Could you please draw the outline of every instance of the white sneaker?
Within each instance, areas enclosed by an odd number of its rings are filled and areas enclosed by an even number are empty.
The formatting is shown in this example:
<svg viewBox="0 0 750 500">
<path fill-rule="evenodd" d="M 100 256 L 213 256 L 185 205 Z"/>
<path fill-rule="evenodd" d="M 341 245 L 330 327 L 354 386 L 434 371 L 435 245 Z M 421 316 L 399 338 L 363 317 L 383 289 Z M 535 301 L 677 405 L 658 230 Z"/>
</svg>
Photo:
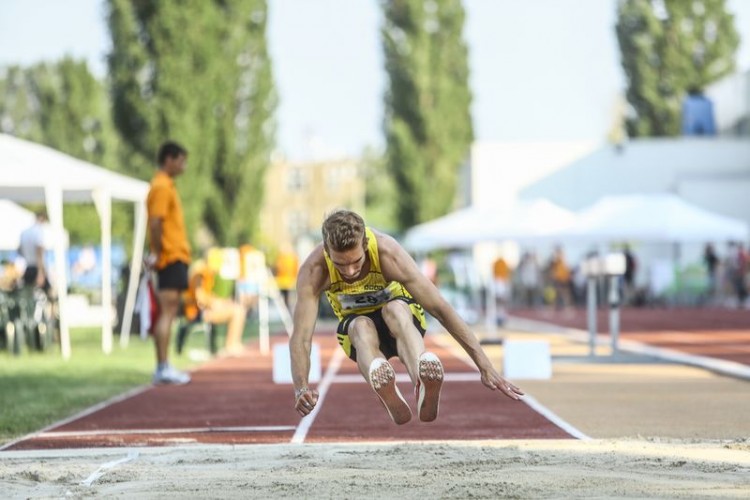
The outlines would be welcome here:
<svg viewBox="0 0 750 500">
<path fill-rule="evenodd" d="M 401 425 L 410 421 L 412 416 L 410 408 L 404 399 L 395 383 L 396 375 L 394 369 L 386 359 L 382 358 L 375 358 L 371 364 L 369 370 L 370 385 L 378 396 L 388 412 L 391 418 L 396 424 Z"/>
<path fill-rule="evenodd" d="M 158 385 L 162 384 L 181 385 L 187 384 L 191 381 L 191 377 L 187 373 L 177 370 L 171 366 L 168 366 L 161 370 L 156 370 L 153 376 L 153 383 Z"/>
</svg>

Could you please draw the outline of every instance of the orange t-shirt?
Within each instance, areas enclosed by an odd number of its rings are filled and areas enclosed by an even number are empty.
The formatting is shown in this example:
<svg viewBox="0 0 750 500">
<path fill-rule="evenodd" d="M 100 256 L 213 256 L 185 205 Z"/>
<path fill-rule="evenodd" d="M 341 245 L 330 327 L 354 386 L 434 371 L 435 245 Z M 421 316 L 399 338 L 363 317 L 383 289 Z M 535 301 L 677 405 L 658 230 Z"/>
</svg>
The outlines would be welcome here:
<svg viewBox="0 0 750 500">
<path fill-rule="evenodd" d="M 566 283 L 570 281 L 570 270 L 562 259 L 555 259 L 552 265 L 552 270 L 551 272 L 553 281 L 562 283 Z"/>
<path fill-rule="evenodd" d="M 191 252 L 185 229 L 183 210 L 179 196 L 172 178 L 162 170 L 158 170 L 151 182 L 150 189 L 147 199 L 148 220 L 157 218 L 162 220 L 162 250 L 159 261 L 156 265 L 156 269 L 162 269 L 169 264 L 179 261 L 189 264 Z M 154 250 L 153 242 L 150 242 L 151 250 Z"/>
<path fill-rule="evenodd" d="M 495 279 L 498 280 L 508 281 L 510 278 L 511 272 L 509 267 L 506 262 L 503 258 L 499 258 L 494 262 L 493 269 L 493 274 Z"/>
<path fill-rule="evenodd" d="M 189 281 L 189 288 L 183 293 L 184 309 L 186 318 L 191 321 L 197 318 L 200 309 L 198 301 L 199 287 L 204 297 L 208 299 L 212 296 L 215 280 L 213 272 L 207 267 L 204 267 L 194 272 Z"/>
<path fill-rule="evenodd" d="M 276 271 L 276 276 L 275 276 L 278 288 L 282 290 L 290 290 L 295 288 L 299 264 L 296 254 L 288 252 L 283 252 L 278 255 L 275 265 Z"/>
</svg>

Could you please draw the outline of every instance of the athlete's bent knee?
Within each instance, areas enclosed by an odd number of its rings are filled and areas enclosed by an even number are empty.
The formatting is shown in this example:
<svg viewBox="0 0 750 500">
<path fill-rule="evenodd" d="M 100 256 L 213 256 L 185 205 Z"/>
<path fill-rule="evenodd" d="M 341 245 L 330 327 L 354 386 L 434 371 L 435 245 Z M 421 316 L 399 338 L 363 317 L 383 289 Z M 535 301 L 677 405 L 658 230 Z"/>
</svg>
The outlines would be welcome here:
<svg viewBox="0 0 750 500">
<path fill-rule="evenodd" d="M 411 321 L 412 312 L 407 304 L 400 300 L 392 300 L 383 307 L 382 312 L 383 319 L 389 324 L 393 324 L 395 322 Z"/>
</svg>

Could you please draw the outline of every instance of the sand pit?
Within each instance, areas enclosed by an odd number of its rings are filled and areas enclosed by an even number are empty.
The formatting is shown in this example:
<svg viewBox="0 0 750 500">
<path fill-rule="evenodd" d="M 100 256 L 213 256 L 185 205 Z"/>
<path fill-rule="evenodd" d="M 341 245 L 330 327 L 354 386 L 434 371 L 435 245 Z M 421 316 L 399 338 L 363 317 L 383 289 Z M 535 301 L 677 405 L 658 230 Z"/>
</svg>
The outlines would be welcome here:
<svg viewBox="0 0 750 500">
<path fill-rule="evenodd" d="M 265 445 L 247 446 L 184 446 L 178 447 L 7 452 L 0 455 L 0 489 L 3 498 L 96 497 L 119 498 L 528 498 L 611 497 L 750 498 L 750 440 L 698 442 L 639 440 L 609 440 L 575 441 L 539 440 L 535 441 L 433 442 L 426 443 Z"/>
</svg>

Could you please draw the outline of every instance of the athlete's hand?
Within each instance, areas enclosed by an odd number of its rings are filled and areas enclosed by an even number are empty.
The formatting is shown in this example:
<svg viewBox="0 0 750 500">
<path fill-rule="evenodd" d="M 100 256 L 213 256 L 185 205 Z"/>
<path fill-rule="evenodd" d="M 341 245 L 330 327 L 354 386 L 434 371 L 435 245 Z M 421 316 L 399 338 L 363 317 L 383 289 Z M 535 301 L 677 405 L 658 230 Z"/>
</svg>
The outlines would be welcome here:
<svg viewBox="0 0 750 500">
<path fill-rule="evenodd" d="M 524 395 L 524 393 L 521 389 L 514 385 L 498 374 L 494 368 L 490 368 L 481 370 L 481 379 L 483 384 L 491 390 L 499 390 L 505 394 L 508 397 L 515 400 L 520 400 L 520 396 Z"/>
<path fill-rule="evenodd" d="M 306 388 L 296 391 L 295 409 L 303 418 L 312 412 L 316 405 L 319 397 L 318 391 L 313 389 Z"/>
</svg>

